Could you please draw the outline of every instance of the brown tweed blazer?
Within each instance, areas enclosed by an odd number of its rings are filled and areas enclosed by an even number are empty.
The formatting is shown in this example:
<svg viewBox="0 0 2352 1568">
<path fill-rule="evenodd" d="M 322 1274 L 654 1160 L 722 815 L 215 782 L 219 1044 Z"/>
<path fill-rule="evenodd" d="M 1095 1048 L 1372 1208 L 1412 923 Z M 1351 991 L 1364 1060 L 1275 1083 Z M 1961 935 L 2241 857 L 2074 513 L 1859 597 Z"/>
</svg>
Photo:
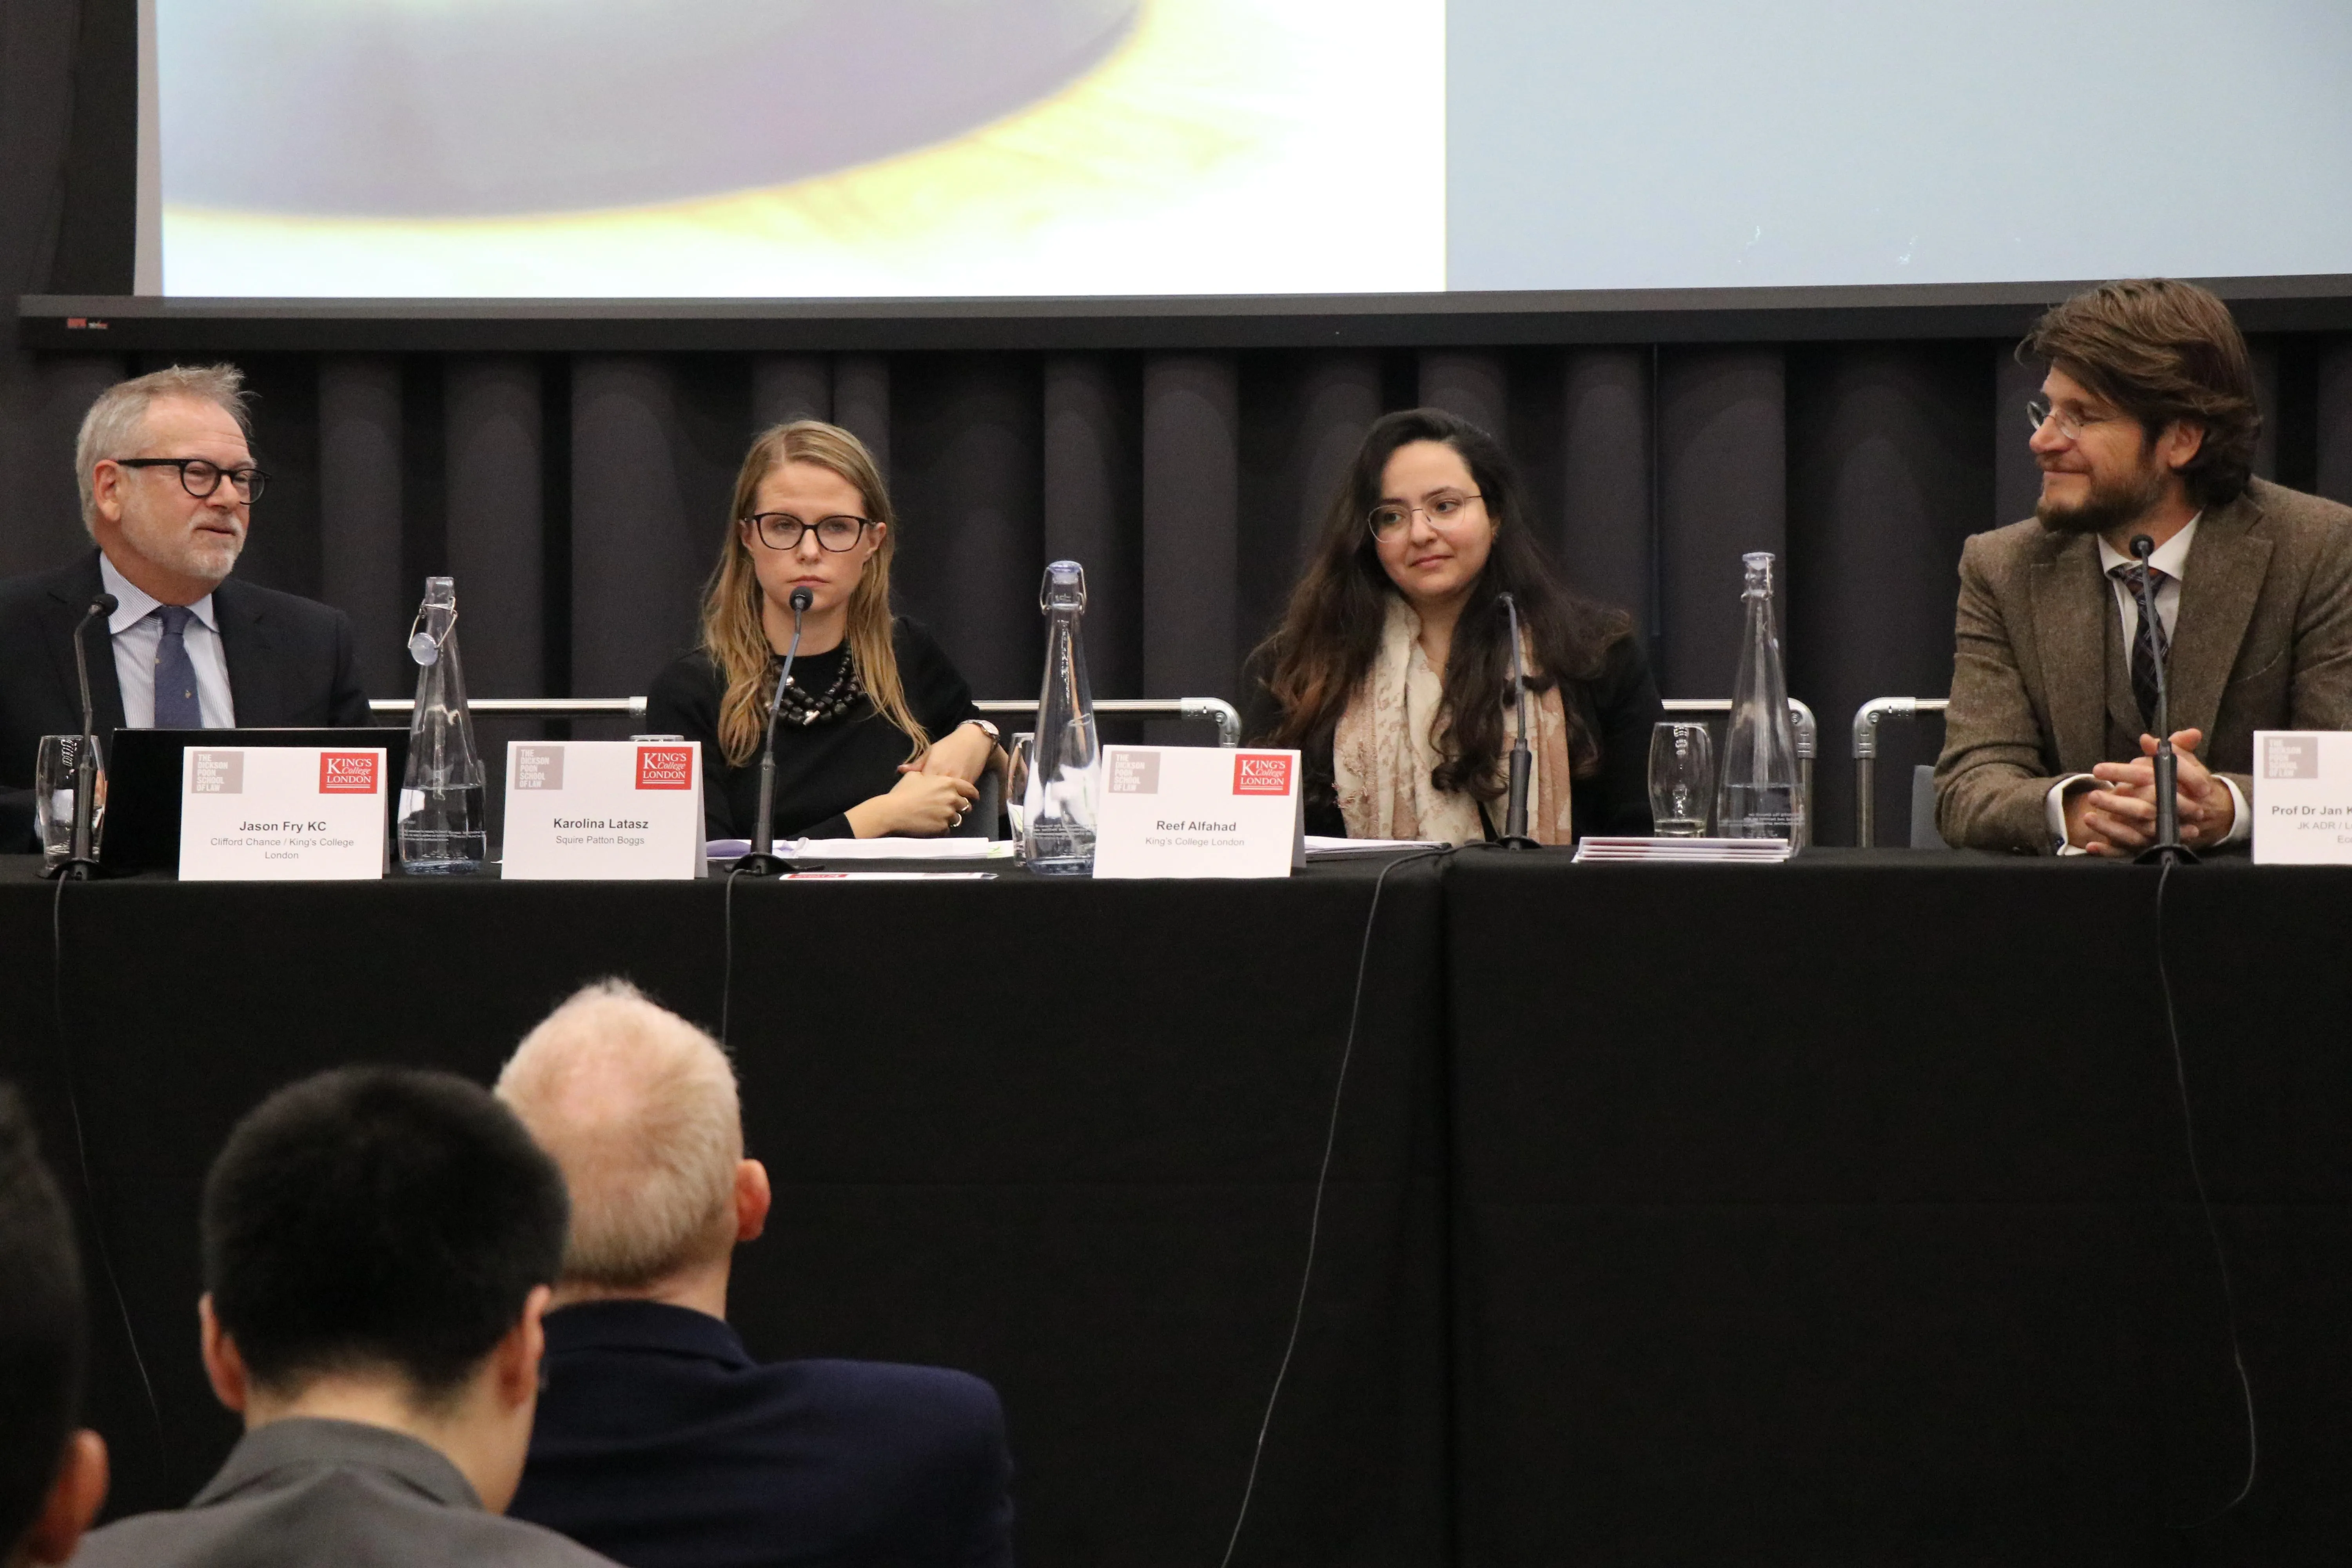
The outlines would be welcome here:
<svg viewBox="0 0 2352 1568">
<path fill-rule="evenodd" d="M 1943 751 L 1936 767 L 1937 827 L 1948 843 L 1959 847 L 2050 852 L 2045 797 L 2055 778 L 2138 756 L 2143 723 L 2129 685 L 2128 659 L 2111 584 L 2101 570 L 2095 537 L 2054 535 L 2030 519 L 1968 540 L 1961 557 L 1955 668 Z M 2352 730 L 2352 508 L 2255 479 L 2245 496 L 2203 516 L 2189 551 L 2168 668 L 2171 727 L 2203 731 L 2206 763 L 2232 776 L 2251 802 L 2252 733 L 2258 729 Z"/>
</svg>

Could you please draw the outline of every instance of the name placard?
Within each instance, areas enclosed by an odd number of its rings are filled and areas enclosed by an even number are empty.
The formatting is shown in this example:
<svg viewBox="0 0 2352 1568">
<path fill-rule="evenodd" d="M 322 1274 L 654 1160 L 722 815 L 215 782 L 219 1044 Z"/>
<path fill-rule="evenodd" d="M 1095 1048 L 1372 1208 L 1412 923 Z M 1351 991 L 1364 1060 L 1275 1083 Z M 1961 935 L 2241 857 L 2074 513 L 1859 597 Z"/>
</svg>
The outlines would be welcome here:
<svg viewBox="0 0 2352 1568">
<path fill-rule="evenodd" d="M 377 879 L 387 866 L 385 750 L 304 747 L 190 747 L 183 752 L 182 818 L 178 874 L 183 880 L 274 880 Z"/>
<path fill-rule="evenodd" d="M 2252 858 L 2258 864 L 2303 865 L 2352 864 L 2352 731 L 2259 731 L 2254 732 Z"/>
<path fill-rule="evenodd" d="M 1299 752 L 1116 745 L 1105 749 L 1101 764 L 1094 874 L 1097 878 L 1260 878 L 1286 876 L 1305 862 Z"/>
<path fill-rule="evenodd" d="M 508 744 L 502 877 L 509 879 L 685 879 L 705 875 L 703 787 L 700 747 L 692 742 L 514 742 Z"/>
</svg>

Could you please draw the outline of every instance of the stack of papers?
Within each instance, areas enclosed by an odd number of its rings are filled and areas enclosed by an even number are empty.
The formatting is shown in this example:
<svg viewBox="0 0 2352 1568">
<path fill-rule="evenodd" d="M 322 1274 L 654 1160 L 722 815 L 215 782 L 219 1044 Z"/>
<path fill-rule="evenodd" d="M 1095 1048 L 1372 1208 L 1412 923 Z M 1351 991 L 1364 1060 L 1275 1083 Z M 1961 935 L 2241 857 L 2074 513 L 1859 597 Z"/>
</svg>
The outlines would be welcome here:
<svg viewBox="0 0 2352 1568">
<path fill-rule="evenodd" d="M 1594 837 L 1580 841 L 1574 861 L 1637 861 L 1679 863 L 1775 863 L 1787 860 L 1792 852 L 1786 838 L 1622 837 Z"/>
<path fill-rule="evenodd" d="M 1443 842 L 1435 841 L 1334 837 L 1309 835 L 1305 837 L 1305 852 L 1310 860 L 1389 854 L 1410 850 L 1444 847 Z"/>
<path fill-rule="evenodd" d="M 1012 859 L 1017 847 L 1013 841 L 964 837 L 918 838 L 887 837 L 867 839 L 798 839 L 776 843 L 774 852 L 781 858 L 826 861 L 840 859 L 942 861 L 978 859 Z M 714 860 L 734 859 L 750 851 L 747 840 L 710 840 L 706 845 L 706 857 Z"/>
</svg>

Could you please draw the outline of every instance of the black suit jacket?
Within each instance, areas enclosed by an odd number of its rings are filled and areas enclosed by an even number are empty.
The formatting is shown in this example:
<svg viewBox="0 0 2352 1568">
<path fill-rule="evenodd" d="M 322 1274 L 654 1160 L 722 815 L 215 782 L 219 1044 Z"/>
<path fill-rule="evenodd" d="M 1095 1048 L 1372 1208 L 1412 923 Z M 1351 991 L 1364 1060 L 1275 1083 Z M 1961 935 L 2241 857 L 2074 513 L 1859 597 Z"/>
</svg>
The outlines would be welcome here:
<svg viewBox="0 0 2352 1568">
<path fill-rule="evenodd" d="M 230 579 L 216 587 L 213 599 L 239 728 L 357 726 L 370 723 L 367 698 L 356 674 L 351 623 L 341 611 L 290 595 Z M 79 732 L 82 725 L 71 638 L 89 603 L 102 590 L 99 552 L 93 549 L 73 563 L 54 571 L 0 581 L 0 848 L 23 848 L 31 834 L 30 786 L 38 737 Z M 124 717 L 110 641 L 101 626 L 84 634 L 96 724 L 103 752 Z"/>
<path fill-rule="evenodd" d="M 936 1368 L 840 1360 L 758 1364 L 725 1321 L 686 1308 L 626 1300 L 582 1303 L 546 1315 L 546 1387 L 539 1402 L 525 1473 L 509 1515 L 552 1528 L 631 1568 L 690 1568 L 790 1563 L 798 1568 L 1011 1568 L 1010 1462 L 1000 1403 L 990 1384 L 966 1373 Z"/>
</svg>

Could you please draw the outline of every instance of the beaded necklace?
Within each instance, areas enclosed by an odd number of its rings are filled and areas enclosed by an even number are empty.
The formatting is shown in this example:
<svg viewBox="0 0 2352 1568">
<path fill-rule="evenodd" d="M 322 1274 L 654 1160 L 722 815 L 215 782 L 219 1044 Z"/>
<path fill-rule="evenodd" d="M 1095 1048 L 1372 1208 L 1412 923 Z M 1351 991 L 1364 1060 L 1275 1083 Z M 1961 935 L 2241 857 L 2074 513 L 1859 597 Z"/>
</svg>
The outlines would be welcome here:
<svg viewBox="0 0 2352 1568">
<path fill-rule="evenodd" d="M 845 648 L 841 668 L 825 692 L 813 697 L 799 687 L 796 678 L 787 682 L 782 694 L 781 713 L 782 722 L 802 727 L 833 721 L 846 713 L 866 693 L 854 652 Z"/>
</svg>

